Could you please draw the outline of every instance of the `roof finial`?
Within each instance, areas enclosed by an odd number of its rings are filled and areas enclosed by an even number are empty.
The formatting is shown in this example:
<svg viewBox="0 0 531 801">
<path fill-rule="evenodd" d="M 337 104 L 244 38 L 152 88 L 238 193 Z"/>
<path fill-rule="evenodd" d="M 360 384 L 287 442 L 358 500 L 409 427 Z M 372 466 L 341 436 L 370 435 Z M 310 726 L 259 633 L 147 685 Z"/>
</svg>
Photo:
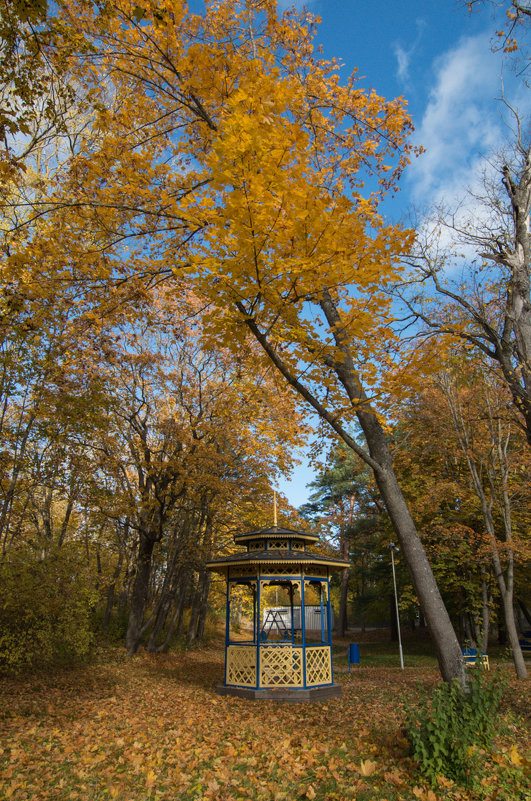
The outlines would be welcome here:
<svg viewBox="0 0 531 801">
<path fill-rule="evenodd" d="M 277 525 L 277 496 L 276 491 L 273 491 L 274 511 L 274 526 L 276 529 Z"/>
</svg>

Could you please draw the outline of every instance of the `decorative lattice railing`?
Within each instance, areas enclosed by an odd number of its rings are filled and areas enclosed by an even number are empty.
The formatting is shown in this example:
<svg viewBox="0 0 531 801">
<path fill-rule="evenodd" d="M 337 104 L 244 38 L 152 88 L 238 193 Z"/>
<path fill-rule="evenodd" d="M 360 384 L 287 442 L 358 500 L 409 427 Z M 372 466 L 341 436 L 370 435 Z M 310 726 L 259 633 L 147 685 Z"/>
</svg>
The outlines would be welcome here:
<svg viewBox="0 0 531 801">
<path fill-rule="evenodd" d="M 303 687 L 303 659 L 302 648 L 282 645 L 283 646 L 260 647 L 260 686 L 265 687 Z"/>
<path fill-rule="evenodd" d="M 329 646 L 314 646 L 306 649 L 306 682 L 307 686 L 316 685 L 328 684 L 332 683 L 331 654 Z"/>
<path fill-rule="evenodd" d="M 281 645 L 260 646 L 260 665 L 259 670 L 260 686 L 265 688 L 304 687 L 303 672 L 303 650 L 302 646 Z M 227 685 L 257 687 L 256 657 L 257 649 L 255 645 L 230 645 L 227 649 L 227 662 L 226 681 Z M 329 646 L 311 646 L 306 648 L 306 686 L 326 685 L 332 683 L 331 651 Z"/>
<path fill-rule="evenodd" d="M 228 685 L 251 686 L 256 687 L 256 646 L 230 646 L 227 648 L 226 661 L 226 682 Z"/>
</svg>

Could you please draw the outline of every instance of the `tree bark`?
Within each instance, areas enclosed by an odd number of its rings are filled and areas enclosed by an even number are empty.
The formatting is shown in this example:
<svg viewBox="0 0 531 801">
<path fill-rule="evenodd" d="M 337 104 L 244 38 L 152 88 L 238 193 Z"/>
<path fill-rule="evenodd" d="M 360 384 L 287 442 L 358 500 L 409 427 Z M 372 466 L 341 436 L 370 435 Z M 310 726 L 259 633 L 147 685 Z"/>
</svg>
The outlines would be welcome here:
<svg viewBox="0 0 531 801">
<path fill-rule="evenodd" d="M 206 573 L 205 580 L 201 602 L 199 618 L 197 628 L 197 641 L 202 642 L 204 635 L 206 620 L 208 609 L 208 600 L 211 578 L 211 573 Z"/>
<path fill-rule="evenodd" d="M 147 604 L 153 551 L 156 540 L 145 531 L 140 531 L 139 548 L 137 558 L 136 572 L 133 584 L 126 640 L 126 646 L 129 656 L 133 656 L 140 649 L 141 643 L 143 621 Z"/>
<path fill-rule="evenodd" d="M 525 603 L 519 598 L 516 598 L 517 602 L 520 609 L 527 622 L 528 625 L 531 625 L 531 616 L 527 607 Z"/>
<path fill-rule="evenodd" d="M 198 626 L 203 604 L 205 604 L 208 593 L 209 581 L 208 571 L 203 567 L 200 573 L 196 590 L 194 594 L 191 611 L 187 635 L 187 645 L 191 646 L 196 642 L 198 635 Z"/>
<path fill-rule="evenodd" d="M 485 654 L 488 650 L 489 635 L 490 625 L 490 609 L 489 596 L 487 583 L 484 578 L 482 581 L 482 632 L 481 649 Z"/>
<path fill-rule="evenodd" d="M 103 623 L 103 629 L 106 630 L 109 626 L 111 614 L 114 602 L 116 582 L 120 574 L 124 556 L 123 549 L 121 546 L 120 548 L 117 565 L 113 573 L 112 580 L 108 588 L 107 595 L 107 600 Z"/>
<path fill-rule="evenodd" d="M 338 618 L 336 627 L 338 636 L 344 638 L 348 628 L 348 592 L 350 568 L 346 568 L 341 571 L 340 590 L 340 601 Z"/>
</svg>

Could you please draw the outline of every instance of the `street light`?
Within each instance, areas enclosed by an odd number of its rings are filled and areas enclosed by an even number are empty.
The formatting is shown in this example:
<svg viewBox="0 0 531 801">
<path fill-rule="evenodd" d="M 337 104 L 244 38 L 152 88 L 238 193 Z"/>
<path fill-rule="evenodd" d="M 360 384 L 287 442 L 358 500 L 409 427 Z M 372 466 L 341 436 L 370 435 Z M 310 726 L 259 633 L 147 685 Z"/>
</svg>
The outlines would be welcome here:
<svg viewBox="0 0 531 801">
<path fill-rule="evenodd" d="M 396 612 L 396 618 L 398 633 L 399 648 L 401 668 L 403 671 L 404 667 L 404 664 L 402 647 L 400 623 L 397 590 L 395 569 L 394 556 L 394 552 L 399 550 L 397 546 L 392 542 L 389 545 L 391 553 L 392 565 L 393 578 L 394 586 L 395 606 Z"/>
</svg>

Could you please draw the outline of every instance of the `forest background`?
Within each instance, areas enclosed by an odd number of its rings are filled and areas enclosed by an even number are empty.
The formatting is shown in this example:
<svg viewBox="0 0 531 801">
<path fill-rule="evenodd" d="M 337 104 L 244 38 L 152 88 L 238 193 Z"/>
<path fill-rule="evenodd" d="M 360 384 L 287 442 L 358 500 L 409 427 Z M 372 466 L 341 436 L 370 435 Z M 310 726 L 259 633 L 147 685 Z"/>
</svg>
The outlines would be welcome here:
<svg viewBox="0 0 531 801">
<path fill-rule="evenodd" d="M 412 623 L 428 620 L 444 678 L 464 677 L 458 637 L 486 646 L 493 621 L 508 636 L 518 676 L 526 676 L 517 627 L 528 620 L 530 379 L 529 216 L 531 174 L 526 113 L 507 96 L 498 104 L 506 122 L 506 142 L 483 159 L 485 170 L 465 205 L 442 207 L 441 198 L 407 227 L 386 213 L 402 176 L 424 162 L 403 99 L 386 100 L 314 50 L 316 20 L 304 10 L 278 17 L 275 2 L 211 3 L 203 15 L 189 13 L 183 3 L 63 1 L 52 6 L 12 2 L 2 13 L 2 298 L 1 351 L 0 662 L 10 671 L 87 653 L 101 630 L 125 638 L 128 651 L 165 651 L 179 634 L 192 646 L 223 607 L 222 592 L 212 584 L 204 563 L 229 549 L 234 532 L 271 523 L 271 490 L 292 468 L 301 442 L 313 441 L 313 458 L 320 460 L 311 503 L 299 512 L 285 503 L 279 522 L 322 530 L 323 549 L 336 545 L 354 564 L 336 589 L 340 631 L 346 631 L 348 613 L 358 625 L 388 617 L 390 539 L 397 537 L 402 549 L 401 609 Z M 529 13 L 512 3 L 505 27 L 490 43 L 513 72 L 519 98 L 527 81 L 525 42 Z"/>
</svg>

